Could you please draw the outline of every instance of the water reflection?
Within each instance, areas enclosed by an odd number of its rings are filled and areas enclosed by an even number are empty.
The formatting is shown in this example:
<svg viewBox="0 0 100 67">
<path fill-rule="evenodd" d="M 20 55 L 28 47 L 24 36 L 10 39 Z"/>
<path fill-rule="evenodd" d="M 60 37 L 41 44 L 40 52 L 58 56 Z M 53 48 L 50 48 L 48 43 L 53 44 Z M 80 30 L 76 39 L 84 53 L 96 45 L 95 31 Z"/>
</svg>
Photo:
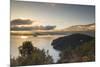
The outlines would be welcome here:
<svg viewBox="0 0 100 67">
<path fill-rule="evenodd" d="M 40 49 L 45 49 L 45 51 L 49 50 L 49 54 L 53 57 L 55 63 L 59 58 L 59 54 L 60 52 L 55 50 L 55 48 L 54 50 L 52 46 L 51 45 L 52 41 L 57 38 L 60 37 L 61 37 L 61 35 L 59 36 L 54 35 L 56 36 L 49 36 L 51 35 L 45 36 L 40 36 L 36 37 L 30 36 L 17 36 L 11 35 L 11 57 L 17 57 L 19 55 L 18 48 L 21 44 L 22 45 L 23 42 L 26 41 L 31 41 L 35 47 L 39 48 Z M 63 36 L 63 35 L 62 34 L 62 36 Z"/>
<path fill-rule="evenodd" d="M 20 38 L 24 39 L 28 38 L 28 36 L 20 36 Z"/>
</svg>

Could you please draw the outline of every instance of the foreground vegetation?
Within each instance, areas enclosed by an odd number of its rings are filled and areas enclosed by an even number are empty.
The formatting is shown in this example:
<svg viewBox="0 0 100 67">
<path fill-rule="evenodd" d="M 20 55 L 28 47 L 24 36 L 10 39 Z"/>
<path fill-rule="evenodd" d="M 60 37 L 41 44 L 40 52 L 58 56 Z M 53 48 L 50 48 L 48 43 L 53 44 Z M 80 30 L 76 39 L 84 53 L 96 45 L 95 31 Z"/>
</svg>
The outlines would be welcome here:
<svg viewBox="0 0 100 67">
<path fill-rule="evenodd" d="M 95 61 L 95 44 L 94 39 L 90 41 L 79 46 L 78 46 L 75 48 L 74 49 L 72 48 L 65 49 L 61 51 L 60 56 L 60 60 L 59 58 L 58 63 L 66 63 L 79 62 L 84 62 Z"/>
<path fill-rule="evenodd" d="M 60 56 L 60 58 L 57 63 L 67 63 L 78 62 L 82 62 L 95 61 L 95 38 L 87 35 L 76 33 L 78 34 L 73 34 L 68 36 L 62 37 L 54 40 L 52 44 L 54 48 L 55 49 L 60 51 L 61 52 L 59 56 Z"/>
<path fill-rule="evenodd" d="M 54 48 L 55 49 L 60 51 L 60 59 L 56 62 L 59 63 L 67 63 L 78 62 L 82 62 L 95 61 L 95 38 L 87 35 L 79 34 L 73 34 L 69 36 L 66 36 L 53 40 L 52 45 Z M 54 63 L 53 62 L 53 60 L 52 57 L 47 53 L 50 51 L 46 51 L 46 53 L 44 49 L 42 50 L 39 49 L 33 46 L 32 42 L 28 41 L 24 41 L 26 42 L 23 42 L 22 46 L 21 46 L 17 49 L 19 49 L 20 56 L 19 56 L 16 58 L 11 58 L 11 66 L 20 66 L 35 65 L 50 64 Z"/>
<path fill-rule="evenodd" d="M 11 58 L 11 66 L 21 66 L 34 65 L 46 64 L 50 64 L 54 62 L 53 61 L 52 57 L 48 54 L 48 50 L 46 53 L 43 48 L 43 50 L 37 49 L 39 48 L 34 47 L 30 41 L 26 41 L 24 42 L 23 42 L 22 46 L 21 46 L 17 49 L 19 49 L 20 56 L 16 58 Z"/>
</svg>

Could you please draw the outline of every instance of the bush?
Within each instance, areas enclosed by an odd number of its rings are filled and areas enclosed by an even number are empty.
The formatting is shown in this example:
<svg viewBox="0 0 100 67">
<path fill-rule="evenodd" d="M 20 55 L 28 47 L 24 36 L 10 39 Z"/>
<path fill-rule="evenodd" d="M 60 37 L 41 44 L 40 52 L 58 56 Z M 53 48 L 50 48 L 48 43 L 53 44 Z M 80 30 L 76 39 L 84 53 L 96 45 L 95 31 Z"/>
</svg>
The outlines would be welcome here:
<svg viewBox="0 0 100 67">
<path fill-rule="evenodd" d="M 20 56 L 19 56 L 15 59 L 16 58 L 11 58 L 11 66 L 20 66 L 33 65 L 46 64 L 48 64 L 53 63 L 53 59 L 52 58 L 48 53 L 48 50 L 46 53 L 43 48 L 43 50 L 37 49 L 39 48 L 34 47 L 30 41 L 26 41 L 22 43 L 24 44 L 23 45 L 19 47 L 19 50 Z"/>
<path fill-rule="evenodd" d="M 62 52 L 61 50 L 60 56 L 60 60 L 59 58 L 58 63 L 64 63 L 77 62 L 84 62 L 91 61 L 95 61 L 95 40 L 94 39 L 90 41 L 84 43 L 79 46 L 77 46 L 77 47 L 73 49 L 74 48 L 70 48 L 64 49 Z"/>
</svg>

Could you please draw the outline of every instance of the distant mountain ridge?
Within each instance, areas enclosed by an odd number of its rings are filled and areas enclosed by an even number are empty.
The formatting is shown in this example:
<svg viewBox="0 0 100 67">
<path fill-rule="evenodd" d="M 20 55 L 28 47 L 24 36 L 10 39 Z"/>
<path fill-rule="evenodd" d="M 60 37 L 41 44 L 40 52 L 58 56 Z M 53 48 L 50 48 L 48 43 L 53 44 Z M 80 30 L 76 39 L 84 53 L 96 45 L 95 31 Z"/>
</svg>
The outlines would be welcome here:
<svg viewBox="0 0 100 67">
<path fill-rule="evenodd" d="M 91 24 L 83 25 L 76 25 L 63 29 L 63 31 L 95 31 L 95 23 Z"/>
</svg>

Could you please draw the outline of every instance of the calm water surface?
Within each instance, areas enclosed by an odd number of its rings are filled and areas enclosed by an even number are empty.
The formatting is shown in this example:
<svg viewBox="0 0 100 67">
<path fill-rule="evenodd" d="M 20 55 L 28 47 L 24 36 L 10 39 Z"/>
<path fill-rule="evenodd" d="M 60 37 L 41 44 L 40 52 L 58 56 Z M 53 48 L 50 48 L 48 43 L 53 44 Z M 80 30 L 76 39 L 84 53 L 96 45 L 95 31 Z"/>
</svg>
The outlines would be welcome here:
<svg viewBox="0 0 100 67">
<path fill-rule="evenodd" d="M 53 48 L 51 45 L 52 41 L 57 38 L 64 36 L 65 35 L 59 35 L 45 36 L 40 36 L 36 37 L 30 36 L 19 36 L 11 35 L 11 57 L 17 57 L 19 54 L 18 49 L 19 45 L 20 47 L 24 41 L 31 41 L 35 47 L 39 48 L 40 49 L 44 49 L 46 50 L 44 51 L 49 50 L 49 54 L 53 57 L 55 63 L 59 58 L 59 54 L 60 52 L 54 49 Z"/>
</svg>

